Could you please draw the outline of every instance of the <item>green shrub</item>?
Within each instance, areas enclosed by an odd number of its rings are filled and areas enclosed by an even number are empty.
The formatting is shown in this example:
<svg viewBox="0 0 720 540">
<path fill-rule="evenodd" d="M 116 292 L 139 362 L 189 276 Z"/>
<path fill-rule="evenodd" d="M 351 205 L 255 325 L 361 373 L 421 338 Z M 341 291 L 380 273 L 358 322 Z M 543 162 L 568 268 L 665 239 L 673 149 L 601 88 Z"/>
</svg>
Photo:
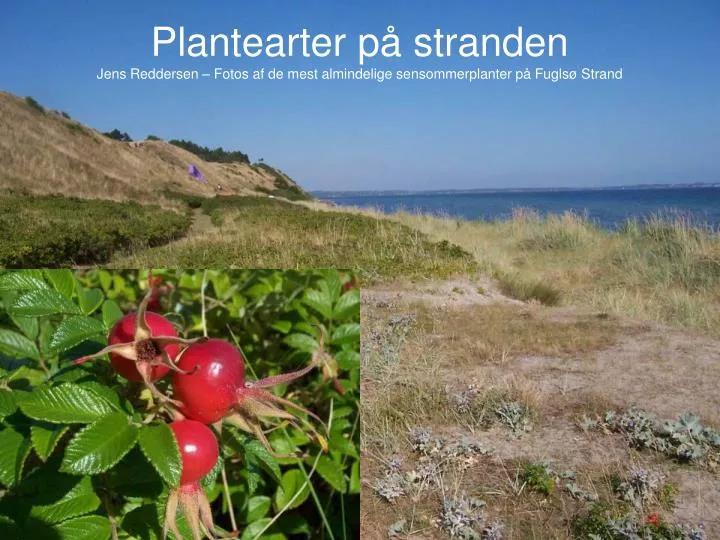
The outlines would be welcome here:
<svg viewBox="0 0 720 540">
<path fill-rule="evenodd" d="M 312 200 L 311 196 L 303 190 L 286 175 L 277 169 L 262 162 L 260 162 L 253 165 L 254 168 L 260 169 L 270 174 L 274 179 L 274 189 L 271 190 L 263 187 L 258 187 L 257 191 L 266 194 L 285 198 L 289 200 Z"/>
<path fill-rule="evenodd" d="M 531 490 L 535 491 L 544 495 L 548 496 L 553 492 L 555 485 L 555 480 L 551 471 L 546 464 L 540 463 L 527 463 L 523 466 L 522 473 L 523 480 Z"/>
<path fill-rule="evenodd" d="M 162 139 L 154 135 L 150 134 L 148 136 L 147 134 L 146 140 L 151 141 L 158 141 L 162 140 Z"/>
<path fill-rule="evenodd" d="M 213 149 L 196 144 L 191 141 L 171 139 L 169 143 L 181 148 L 194 154 L 206 161 L 213 162 L 229 163 L 236 162 L 249 164 L 250 161 L 248 155 L 239 151 L 226 151 L 221 147 Z"/>
<path fill-rule="evenodd" d="M 111 139 L 116 140 L 122 142 L 132 142 L 130 135 L 117 129 L 113 129 L 112 131 L 108 132 L 104 132 L 103 135 Z"/>
<path fill-rule="evenodd" d="M 0 242 L 0 266 L 17 268 L 26 267 L 50 267 L 104 263 L 116 252 L 133 248 L 158 246 L 185 235 L 190 224 L 190 217 L 151 206 L 145 206 L 132 202 L 119 203 L 114 201 L 77 199 L 58 196 L 38 196 L 9 194 L 0 197 L 0 228 L 3 232 Z"/>
<path fill-rule="evenodd" d="M 176 440 L 168 425 L 176 416 L 173 404 L 154 401 L 142 383 L 132 383 L 119 376 L 105 356 L 77 365 L 72 361 L 105 347 L 109 331 L 124 314 L 137 309 L 150 278 L 148 271 L 66 270 L 0 271 L 0 345 L 0 446 L 3 458 L 0 467 L 0 538 L 9 540 L 58 539 L 163 538 L 162 525 L 169 496 L 180 484 L 182 461 Z M 231 538 L 229 531 L 236 528 L 242 538 L 254 538 L 267 526 L 265 538 L 359 538 L 359 372 L 359 290 L 344 290 L 353 274 L 339 271 L 196 271 L 156 270 L 151 274 L 158 289 L 155 310 L 166 315 L 183 338 L 209 337 L 223 339 L 244 351 L 246 379 L 251 381 L 301 369 L 320 357 L 318 368 L 274 391 L 319 416 L 318 427 L 325 435 L 328 450 L 295 425 L 286 425 L 282 417 L 267 435 L 274 452 L 300 457 L 274 458 L 260 441 L 227 421 L 214 434 L 221 452 L 215 466 L 200 482 L 200 489 L 207 497 L 218 537 Z M 155 382 L 160 393 L 171 394 L 172 376 Z M 184 539 L 193 537 L 183 516 L 177 522 Z M 320 368 L 333 368 L 332 375 Z"/>
<path fill-rule="evenodd" d="M 43 114 L 46 112 L 43 106 L 38 103 L 35 99 L 29 96 L 28 95 L 25 99 L 26 104 L 28 105 L 35 110 Z"/>
</svg>

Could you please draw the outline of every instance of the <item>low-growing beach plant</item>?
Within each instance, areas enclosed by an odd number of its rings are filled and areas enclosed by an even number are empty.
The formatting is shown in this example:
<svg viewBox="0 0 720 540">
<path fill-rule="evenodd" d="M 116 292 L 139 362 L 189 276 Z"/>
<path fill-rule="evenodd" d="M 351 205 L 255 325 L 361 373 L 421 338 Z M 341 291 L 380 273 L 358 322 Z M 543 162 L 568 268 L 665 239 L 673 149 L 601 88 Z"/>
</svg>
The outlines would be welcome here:
<svg viewBox="0 0 720 540">
<path fill-rule="evenodd" d="M 686 414 L 675 420 L 660 420 L 654 415 L 638 408 L 632 408 L 622 413 L 608 411 L 602 417 L 590 418 L 584 416 L 579 425 L 585 430 L 605 430 L 623 434 L 631 447 L 639 449 L 650 449 L 681 462 L 704 462 L 713 468 L 720 459 L 720 433 L 713 429 L 702 425 L 699 418 L 692 414 Z"/>
</svg>

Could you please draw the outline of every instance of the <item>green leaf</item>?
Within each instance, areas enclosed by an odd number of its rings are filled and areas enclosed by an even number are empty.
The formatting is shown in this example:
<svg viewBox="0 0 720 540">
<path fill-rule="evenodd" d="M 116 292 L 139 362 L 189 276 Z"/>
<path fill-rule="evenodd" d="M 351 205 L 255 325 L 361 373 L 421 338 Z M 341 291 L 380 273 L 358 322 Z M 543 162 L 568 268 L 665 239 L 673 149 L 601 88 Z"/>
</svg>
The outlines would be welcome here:
<svg viewBox="0 0 720 540">
<path fill-rule="evenodd" d="M 47 425 L 33 425 L 31 428 L 31 439 L 33 448 L 42 461 L 47 461 L 62 437 L 68 430 L 70 426 L 54 426 L 49 424 Z"/>
<path fill-rule="evenodd" d="M 305 518 L 297 514 L 292 513 L 290 514 L 287 513 L 280 516 L 276 522 L 277 529 L 282 531 L 288 535 L 302 535 L 309 537 L 311 533 L 311 529 L 310 526 Z"/>
<path fill-rule="evenodd" d="M 31 515 L 50 523 L 56 523 L 74 517 L 89 513 L 95 511 L 100 504 L 100 500 L 93 490 L 92 481 L 90 477 L 81 477 L 61 499 L 46 505 L 36 505 L 32 507 Z M 67 478 L 62 474 L 58 478 Z"/>
<path fill-rule="evenodd" d="M 73 273 L 68 269 L 45 269 L 44 274 L 52 284 L 56 290 L 69 299 L 71 298 L 75 288 L 75 279 Z"/>
<path fill-rule="evenodd" d="M 263 518 L 248 525 L 243 532 L 239 540 L 254 540 L 258 538 L 265 540 L 284 540 L 287 538 L 281 533 L 276 531 L 275 527 L 269 527 L 259 538 L 258 535 L 271 523 L 271 518 Z"/>
<path fill-rule="evenodd" d="M 211 490 L 215 485 L 217 481 L 218 476 L 224 466 L 223 456 L 219 455 L 217 460 L 215 464 L 208 474 L 201 479 L 201 486 L 206 490 Z"/>
<path fill-rule="evenodd" d="M 316 458 L 314 458 L 310 456 L 305 459 L 305 461 L 308 465 L 312 466 L 315 460 L 317 459 L 316 472 L 332 487 L 343 494 L 347 489 L 347 485 L 341 465 L 334 461 L 327 455 L 321 455 Z"/>
<path fill-rule="evenodd" d="M 346 349 L 341 351 L 335 355 L 335 359 L 337 363 L 339 368 L 345 370 L 349 371 L 360 367 L 360 355 L 356 350 Z"/>
<path fill-rule="evenodd" d="M 285 337 L 283 341 L 285 343 L 291 347 L 299 351 L 312 353 L 319 349 L 319 343 L 312 337 L 303 333 L 294 333 Z"/>
<path fill-rule="evenodd" d="M 26 358 L 36 359 L 39 358 L 39 352 L 35 343 L 23 335 L 10 330 L 0 328 L 0 353 L 17 359 Z"/>
<path fill-rule="evenodd" d="M 38 290 L 32 290 L 23 294 L 17 298 L 11 308 L 12 314 L 16 316 L 25 317 L 36 317 L 59 314 L 79 314 L 80 310 L 75 304 L 66 298 L 60 293 L 51 289 L 42 289 Z"/>
<path fill-rule="evenodd" d="M 77 287 L 78 301 L 81 309 L 84 314 L 88 315 L 90 314 L 100 307 L 104 300 L 104 296 L 101 290 L 96 288 L 88 289 L 84 289 L 78 282 Z"/>
<path fill-rule="evenodd" d="M 292 322 L 285 320 L 279 320 L 274 322 L 271 326 L 274 329 L 283 334 L 287 334 L 292 328 Z"/>
<path fill-rule="evenodd" d="M 71 440 L 66 450 L 60 471 L 73 474 L 90 475 L 101 473 L 111 468 L 134 447 L 138 437 L 138 429 L 130 423 L 130 418 L 119 412 L 115 412 L 84 428 Z"/>
<path fill-rule="evenodd" d="M 248 501 L 246 514 L 244 518 L 245 523 L 251 523 L 260 519 L 266 516 L 271 507 L 271 501 L 270 497 L 264 496 L 253 496 Z"/>
<path fill-rule="evenodd" d="M 360 291 L 357 289 L 350 289 L 342 295 L 336 304 L 333 310 L 333 320 L 337 321 L 342 319 L 351 318 L 349 317 L 355 318 L 359 316 L 360 298 Z"/>
<path fill-rule="evenodd" d="M 23 270 L 21 271 L 12 271 L 0 276 L 0 291 L 22 291 L 42 289 L 49 289 L 48 285 L 42 278 L 42 272 L 38 270 Z"/>
<path fill-rule="evenodd" d="M 353 343 L 360 339 L 360 325 L 357 323 L 347 323 L 349 324 L 344 324 L 338 327 L 333 331 L 331 339 L 332 344 L 339 345 Z"/>
<path fill-rule="evenodd" d="M 244 448 L 245 454 L 245 458 L 248 463 L 259 465 L 273 476 L 276 481 L 280 481 L 281 477 L 280 467 L 277 461 L 259 441 L 244 436 L 244 434 L 240 434 L 238 438 Z M 243 440 L 239 437 L 245 437 Z"/>
<path fill-rule="evenodd" d="M 310 491 L 304 474 L 298 469 L 291 469 L 283 474 L 281 482 L 276 491 L 274 499 L 275 508 L 278 512 L 284 509 L 288 505 L 287 509 L 291 509 L 296 508 L 305 502 L 309 495 Z"/>
<path fill-rule="evenodd" d="M 349 493 L 354 494 L 360 493 L 361 489 L 360 468 L 360 462 L 356 460 L 352 465 L 350 482 L 349 487 Z"/>
<path fill-rule="evenodd" d="M 304 295 L 303 302 L 314 309 L 327 319 L 331 319 L 332 315 L 332 300 L 328 294 L 314 289 L 308 289 Z"/>
<path fill-rule="evenodd" d="M 15 324 L 29 339 L 34 340 L 37 338 L 39 331 L 39 327 L 37 318 L 25 317 L 17 317 L 11 315 L 11 319 Z"/>
<path fill-rule="evenodd" d="M 74 316 L 63 321 L 59 324 L 54 333 L 50 343 L 51 350 L 61 352 L 70 349 L 83 342 L 91 338 L 105 334 L 107 330 L 104 324 L 100 321 L 93 318 L 81 316 Z"/>
<path fill-rule="evenodd" d="M 91 390 L 72 383 L 64 383 L 58 386 L 50 388 L 37 388 L 32 393 L 27 393 L 17 400 L 22 411 L 28 416 L 34 419 L 55 423 L 89 423 L 100 419 L 118 410 L 114 405 Z"/>
<path fill-rule="evenodd" d="M 15 398 L 14 393 L 9 389 L 0 388 L 0 418 L 11 415 L 17 410 L 17 406 Z"/>
<path fill-rule="evenodd" d="M 0 482 L 7 487 L 12 487 L 19 482 L 24 464 L 30 450 L 30 441 L 20 433 L 11 428 L 6 428 L 0 432 Z"/>
<path fill-rule="evenodd" d="M 60 536 L 60 540 L 107 540 L 111 534 L 111 527 L 110 522 L 107 518 L 100 516 L 85 516 L 62 522 L 54 527 Z"/>
<path fill-rule="evenodd" d="M 166 423 L 153 425 L 146 425 L 141 428 L 138 439 L 140 447 L 143 453 L 165 482 L 172 487 L 179 486 L 182 469 L 182 462 L 179 447 L 170 427 Z"/>
<path fill-rule="evenodd" d="M 117 321 L 123 317 L 123 313 L 120 309 L 117 303 L 113 300 L 107 300 L 103 303 L 102 310 L 103 321 L 107 328 L 112 328 Z"/>
</svg>

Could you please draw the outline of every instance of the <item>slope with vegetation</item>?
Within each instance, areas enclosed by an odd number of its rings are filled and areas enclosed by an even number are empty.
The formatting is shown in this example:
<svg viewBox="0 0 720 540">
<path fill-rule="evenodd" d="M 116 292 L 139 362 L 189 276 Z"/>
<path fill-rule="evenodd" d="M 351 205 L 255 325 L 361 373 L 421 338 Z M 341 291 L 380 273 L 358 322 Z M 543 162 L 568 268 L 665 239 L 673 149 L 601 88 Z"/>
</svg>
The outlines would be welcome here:
<svg viewBox="0 0 720 540">
<path fill-rule="evenodd" d="M 24 99 L 0 91 L 0 164 L 0 188 L 39 194 L 57 194 L 86 198 L 164 202 L 159 195 L 165 189 L 201 196 L 212 196 L 218 192 L 245 195 L 273 193 L 280 189 L 294 192 L 300 198 L 308 195 L 288 177 L 284 176 L 280 187 L 276 169 L 251 166 L 248 156 L 240 152 L 227 152 L 221 149 L 211 150 L 187 141 L 173 141 L 169 144 L 153 136 L 144 141 L 131 141 L 129 135 L 118 129 L 102 134 L 71 118 L 67 113 L 48 110 L 31 97 Z M 195 164 L 207 179 L 207 183 L 198 182 L 189 176 L 187 170 L 189 164 Z"/>
</svg>

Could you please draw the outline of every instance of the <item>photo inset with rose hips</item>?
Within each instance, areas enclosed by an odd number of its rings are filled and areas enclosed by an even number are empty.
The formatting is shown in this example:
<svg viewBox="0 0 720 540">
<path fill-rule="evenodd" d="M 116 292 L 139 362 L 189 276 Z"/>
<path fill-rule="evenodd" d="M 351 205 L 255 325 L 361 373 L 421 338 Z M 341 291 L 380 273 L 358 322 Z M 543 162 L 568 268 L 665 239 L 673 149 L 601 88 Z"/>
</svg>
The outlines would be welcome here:
<svg viewBox="0 0 720 540">
<path fill-rule="evenodd" d="M 221 539 L 358 538 L 360 501 L 359 398 L 360 289 L 355 273 L 341 270 L 52 270 L 0 271 L 0 538 L 7 539 Z"/>
</svg>

